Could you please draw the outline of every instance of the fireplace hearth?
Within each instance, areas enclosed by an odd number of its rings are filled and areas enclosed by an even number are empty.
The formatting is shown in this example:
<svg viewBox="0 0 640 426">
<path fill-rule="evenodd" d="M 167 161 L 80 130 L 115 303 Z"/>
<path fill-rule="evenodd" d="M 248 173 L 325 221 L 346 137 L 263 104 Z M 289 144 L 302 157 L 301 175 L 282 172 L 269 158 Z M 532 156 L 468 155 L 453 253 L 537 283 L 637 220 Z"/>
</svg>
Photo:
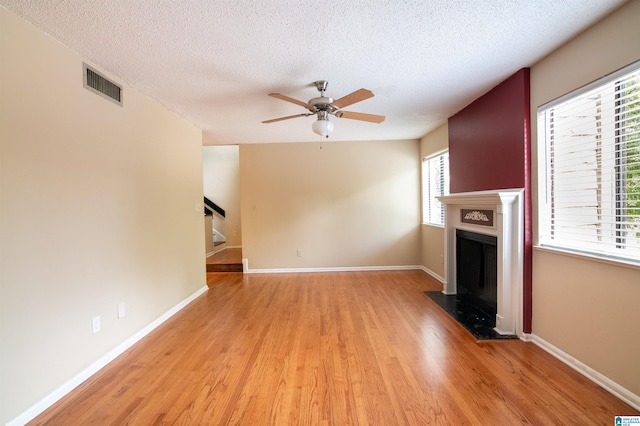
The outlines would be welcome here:
<svg viewBox="0 0 640 426">
<path fill-rule="evenodd" d="M 454 319 L 472 334 L 477 340 L 494 340 L 517 339 L 517 335 L 507 334 L 500 334 L 495 331 L 495 311 L 492 313 L 488 312 L 475 302 L 463 296 L 457 294 L 447 295 L 437 291 L 425 291 L 424 294 L 437 304 Z"/>
</svg>

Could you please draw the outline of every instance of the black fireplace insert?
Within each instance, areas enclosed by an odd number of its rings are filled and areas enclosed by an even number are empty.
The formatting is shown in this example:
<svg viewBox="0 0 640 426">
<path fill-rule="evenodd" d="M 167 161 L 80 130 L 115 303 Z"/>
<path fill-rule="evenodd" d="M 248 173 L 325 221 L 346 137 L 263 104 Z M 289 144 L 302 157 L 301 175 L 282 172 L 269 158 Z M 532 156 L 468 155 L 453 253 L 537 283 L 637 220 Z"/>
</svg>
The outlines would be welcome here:
<svg viewBox="0 0 640 426">
<path fill-rule="evenodd" d="M 456 272 L 457 294 L 472 303 L 478 308 L 494 318 L 497 311 L 497 237 L 463 230 L 456 229 Z"/>
</svg>

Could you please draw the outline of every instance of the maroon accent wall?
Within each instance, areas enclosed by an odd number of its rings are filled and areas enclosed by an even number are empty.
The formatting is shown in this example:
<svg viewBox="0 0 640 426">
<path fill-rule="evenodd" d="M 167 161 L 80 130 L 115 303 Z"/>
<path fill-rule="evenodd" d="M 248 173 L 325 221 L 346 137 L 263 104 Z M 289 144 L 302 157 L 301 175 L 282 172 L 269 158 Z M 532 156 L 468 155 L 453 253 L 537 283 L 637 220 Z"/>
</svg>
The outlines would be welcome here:
<svg viewBox="0 0 640 426">
<path fill-rule="evenodd" d="M 531 271 L 532 257 L 531 160 L 530 95 L 530 77 L 529 68 L 520 70 L 478 99 L 450 118 L 448 122 L 449 142 L 450 192 L 455 193 L 498 189 L 525 188 L 524 215 L 524 259 L 523 332 L 531 333 Z"/>
<path fill-rule="evenodd" d="M 528 98 L 523 102 L 528 93 L 529 79 L 529 69 L 522 69 L 449 119 L 450 193 L 456 193 L 494 189 L 523 188 L 525 184 L 525 152 L 524 147 L 525 137 L 525 120 L 528 121 Z"/>
</svg>

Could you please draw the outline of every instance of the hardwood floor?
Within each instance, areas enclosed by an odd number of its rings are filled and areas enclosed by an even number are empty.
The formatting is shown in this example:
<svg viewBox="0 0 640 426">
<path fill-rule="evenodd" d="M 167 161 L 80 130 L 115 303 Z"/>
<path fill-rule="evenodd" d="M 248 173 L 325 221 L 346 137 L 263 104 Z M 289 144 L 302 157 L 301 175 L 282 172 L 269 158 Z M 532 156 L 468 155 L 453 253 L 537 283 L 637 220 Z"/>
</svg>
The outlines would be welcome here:
<svg viewBox="0 0 640 426">
<path fill-rule="evenodd" d="M 32 422 L 35 424 L 63 425 L 182 424 L 241 425 L 454 424 L 494 425 L 613 424 L 614 414 L 638 414 L 635 410 L 534 345 L 515 340 L 480 343 L 421 292 L 442 287 L 421 271 L 259 274 L 216 273 L 208 275 L 210 290 Z"/>
<path fill-rule="evenodd" d="M 206 258 L 206 264 L 216 264 L 237 263 L 242 264 L 242 248 L 226 248 Z"/>
</svg>

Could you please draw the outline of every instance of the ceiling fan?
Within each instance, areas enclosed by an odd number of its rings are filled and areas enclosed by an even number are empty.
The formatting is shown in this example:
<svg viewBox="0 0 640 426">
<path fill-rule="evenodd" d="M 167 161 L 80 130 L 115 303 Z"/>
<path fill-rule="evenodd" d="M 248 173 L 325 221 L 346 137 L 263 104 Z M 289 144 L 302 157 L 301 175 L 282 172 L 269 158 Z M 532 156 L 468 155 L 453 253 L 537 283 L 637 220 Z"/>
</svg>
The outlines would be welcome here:
<svg viewBox="0 0 640 426">
<path fill-rule="evenodd" d="M 377 123 L 384 121 L 385 116 L 346 111 L 340 109 L 345 107 L 370 98 L 374 96 L 372 92 L 363 88 L 349 94 L 336 100 L 330 97 L 326 97 L 324 93 L 328 85 L 327 81 L 322 80 L 314 82 L 314 84 L 320 93 L 320 97 L 313 98 L 307 102 L 300 101 L 279 93 L 269 93 L 269 96 L 299 105 L 311 112 L 262 121 L 262 123 L 271 123 L 299 117 L 304 117 L 317 114 L 318 120 L 313 123 L 312 129 L 315 133 L 328 138 L 329 134 L 333 131 L 333 123 L 328 120 L 329 115 L 333 115 L 337 117 Z"/>
</svg>

